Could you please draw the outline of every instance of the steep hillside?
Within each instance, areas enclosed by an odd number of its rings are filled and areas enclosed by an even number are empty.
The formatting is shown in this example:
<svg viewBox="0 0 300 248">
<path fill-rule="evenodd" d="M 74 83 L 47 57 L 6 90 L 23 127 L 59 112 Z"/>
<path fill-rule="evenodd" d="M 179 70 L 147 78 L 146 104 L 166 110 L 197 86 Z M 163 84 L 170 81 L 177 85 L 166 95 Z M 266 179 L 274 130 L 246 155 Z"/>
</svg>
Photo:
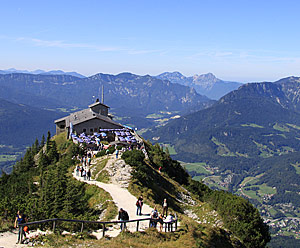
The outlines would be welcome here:
<svg viewBox="0 0 300 248">
<path fill-rule="evenodd" d="M 187 77 L 178 72 L 164 72 L 156 77 L 164 80 L 168 80 L 173 83 L 176 83 L 192 87 L 200 94 L 205 95 L 210 98 L 217 100 L 221 97 L 230 92 L 236 89 L 243 84 L 229 81 L 224 81 L 217 78 L 211 73 L 204 74 L 200 75 L 195 74 L 195 76 Z"/>
<path fill-rule="evenodd" d="M 28 145 L 34 142 L 37 137 L 41 137 L 42 135 L 47 133 L 48 130 L 54 132 L 55 128 L 53 121 L 62 115 L 58 113 L 53 111 L 48 111 L 36 108 L 21 104 L 17 104 L 4 100 L 0 98 L 0 135 L 1 139 L 0 148 L 0 168 L 5 167 L 8 172 L 10 166 L 18 159 Z"/>
<path fill-rule="evenodd" d="M 63 246 L 81 243 L 84 239 L 84 244 L 90 247 L 114 247 L 118 246 L 127 247 L 178 247 L 194 246 L 201 247 L 265 247 L 270 238 L 267 227 L 263 222 L 257 210 L 249 202 L 244 199 L 225 192 L 211 190 L 201 183 L 192 180 L 178 162 L 174 160 L 157 145 L 153 146 L 146 142 L 145 147 L 150 158 L 146 160 L 143 152 L 139 150 L 125 151 L 121 157 L 132 169 L 130 182 L 128 190 L 137 197 L 142 195 L 146 203 L 153 207 L 156 205 L 161 212 L 160 204 L 164 197 L 168 199 L 169 211 L 179 216 L 180 228 L 174 233 L 160 233 L 153 228 L 143 232 L 124 232 L 115 238 L 104 238 L 98 241 L 90 239 L 87 234 L 67 236 L 68 241 L 58 234 L 42 239 L 50 245 Z M 23 208 L 28 216 L 33 220 L 57 217 L 81 219 L 95 219 L 101 214 L 109 215 L 110 211 L 105 211 L 112 203 L 107 195 L 105 201 L 100 197 L 95 199 L 95 195 L 99 195 L 98 190 L 91 191 L 88 186 L 72 178 L 70 171 L 74 170 L 74 165 L 80 161 L 75 160 L 76 155 L 84 155 L 86 151 L 66 140 L 61 135 L 52 140 L 48 138 L 45 146 L 36 143 L 27 151 L 25 157 L 15 166 L 12 175 L 3 175 L 0 179 L 0 207 L 1 213 L 6 213 L 6 217 L 14 217 L 17 209 Z M 60 222 L 58 231 L 61 232 L 66 228 L 73 231 L 80 230 L 79 226 L 66 226 Z M 103 162 L 111 157 L 105 156 Z M 94 229 L 93 225 L 85 228 Z M 157 170 L 162 166 L 161 173 Z M 161 239 L 158 243 L 152 241 Z"/>
<path fill-rule="evenodd" d="M 158 128 L 144 134 L 146 138 L 152 138 L 157 142 L 162 143 L 172 150 L 173 157 L 186 162 L 185 166 L 196 180 L 203 180 L 208 185 L 214 188 L 229 190 L 248 198 L 259 207 L 265 219 L 270 222 L 275 233 L 283 229 L 291 235 L 298 237 L 296 232 L 300 218 L 299 212 L 300 208 L 300 198 L 298 193 L 300 189 L 300 175 L 299 171 L 300 155 L 300 114 L 298 110 L 298 102 L 297 98 L 299 89 L 298 79 L 291 78 L 275 83 L 257 83 L 245 85 L 221 98 L 216 104 L 209 108 L 183 117 L 173 121 L 163 127 Z M 284 229 L 281 220 L 289 224 L 290 228 Z"/>
</svg>

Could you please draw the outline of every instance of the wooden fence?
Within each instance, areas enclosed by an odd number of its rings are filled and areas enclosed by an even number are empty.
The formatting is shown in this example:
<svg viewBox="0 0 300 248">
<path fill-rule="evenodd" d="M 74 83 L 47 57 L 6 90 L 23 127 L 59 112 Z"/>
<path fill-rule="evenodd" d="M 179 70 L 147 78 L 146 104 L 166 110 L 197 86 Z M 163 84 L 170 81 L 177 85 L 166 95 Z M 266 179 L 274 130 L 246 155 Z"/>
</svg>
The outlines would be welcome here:
<svg viewBox="0 0 300 248">
<path fill-rule="evenodd" d="M 18 239 L 21 244 L 23 237 L 23 230 L 24 226 L 27 226 L 41 224 L 45 223 L 52 222 L 52 229 L 54 233 L 58 223 L 59 222 L 66 222 L 81 223 L 81 227 L 80 232 L 83 232 L 84 226 L 84 224 L 97 224 L 102 225 L 103 231 L 103 237 L 105 236 L 106 226 L 110 224 L 116 224 L 127 223 L 136 222 L 136 231 L 139 231 L 139 223 L 143 221 L 149 221 L 149 228 L 151 224 L 151 222 L 158 222 L 158 220 L 156 219 L 147 218 L 143 219 L 139 219 L 123 221 L 105 221 L 107 222 L 99 221 L 93 221 L 79 220 L 69 219 L 53 218 L 55 219 L 50 219 L 31 222 L 30 222 L 19 224 L 19 237 Z M 168 230 L 172 232 L 173 230 L 173 225 L 175 225 L 174 231 L 175 230 L 177 230 L 177 219 L 175 219 L 173 223 L 168 223 L 164 222 L 165 228 L 165 233 Z"/>
</svg>

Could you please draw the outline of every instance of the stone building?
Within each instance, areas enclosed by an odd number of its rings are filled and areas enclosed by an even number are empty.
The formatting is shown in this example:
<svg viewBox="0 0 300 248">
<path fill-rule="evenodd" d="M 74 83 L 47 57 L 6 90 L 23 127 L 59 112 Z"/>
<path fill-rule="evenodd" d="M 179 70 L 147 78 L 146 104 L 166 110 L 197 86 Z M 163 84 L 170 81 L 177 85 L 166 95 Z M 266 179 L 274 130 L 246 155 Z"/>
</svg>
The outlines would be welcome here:
<svg viewBox="0 0 300 248">
<path fill-rule="evenodd" d="M 112 120 L 112 116 L 108 112 L 109 107 L 102 103 L 97 100 L 96 102 L 88 106 L 90 108 L 79 111 L 72 113 L 68 116 L 55 120 L 56 128 L 56 134 L 67 131 L 69 136 L 71 131 L 78 134 L 83 133 L 92 135 L 94 132 L 98 132 L 102 129 L 117 129 L 124 128 L 122 125 Z"/>
</svg>

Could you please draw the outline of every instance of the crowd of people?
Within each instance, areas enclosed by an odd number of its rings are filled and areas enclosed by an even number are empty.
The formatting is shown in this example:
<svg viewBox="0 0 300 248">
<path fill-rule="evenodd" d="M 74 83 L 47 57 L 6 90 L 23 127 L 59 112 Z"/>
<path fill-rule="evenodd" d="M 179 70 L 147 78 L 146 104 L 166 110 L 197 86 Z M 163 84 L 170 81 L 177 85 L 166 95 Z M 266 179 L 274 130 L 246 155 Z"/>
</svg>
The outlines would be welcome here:
<svg viewBox="0 0 300 248">
<path fill-rule="evenodd" d="M 163 225 L 166 224 L 167 226 L 168 231 L 172 231 L 172 226 L 174 222 L 175 222 L 177 218 L 176 213 L 174 217 L 174 215 L 170 213 L 168 216 L 168 206 L 167 199 L 164 199 L 163 203 L 162 204 L 163 213 L 159 213 L 155 205 L 154 209 L 151 211 L 150 216 L 151 220 L 150 221 L 150 227 L 158 228 L 157 227 L 157 223 L 159 223 L 159 230 L 161 233 L 163 229 Z M 128 215 L 127 211 L 122 208 L 121 208 L 119 212 L 118 220 L 123 221 L 120 226 L 121 230 L 127 229 L 126 228 L 126 223 L 129 219 L 129 215 Z M 137 209 L 136 211 L 136 215 L 141 216 L 142 214 L 143 198 L 141 195 L 137 200 L 136 205 Z"/>
<path fill-rule="evenodd" d="M 81 163 L 76 166 L 76 176 L 84 177 L 82 178 L 85 180 L 91 181 L 91 171 L 90 167 L 91 163 L 92 155 L 93 154 L 89 153 L 88 152 L 86 156 L 79 157 L 77 158 L 80 162 Z"/>
</svg>

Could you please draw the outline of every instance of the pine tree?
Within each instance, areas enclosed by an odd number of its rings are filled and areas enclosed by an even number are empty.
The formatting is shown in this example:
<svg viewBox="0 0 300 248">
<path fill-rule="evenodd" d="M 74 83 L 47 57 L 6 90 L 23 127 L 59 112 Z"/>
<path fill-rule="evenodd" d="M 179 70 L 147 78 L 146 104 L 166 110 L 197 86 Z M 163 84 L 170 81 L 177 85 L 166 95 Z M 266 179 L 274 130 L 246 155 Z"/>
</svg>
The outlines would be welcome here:
<svg viewBox="0 0 300 248">
<path fill-rule="evenodd" d="M 51 144 L 50 146 L 51 142 L 51 136 L 50 131 L 49 130 L 47 134 L 46 149 L 47 153 L 48 152 L 50 148 Z"/>
<path fill-rule="evenodd" d="M 40 149 L 42 149 L 45 144 L 45 137 L 43 133 L 42 139 L 40 145 Z"/>
</svg>

